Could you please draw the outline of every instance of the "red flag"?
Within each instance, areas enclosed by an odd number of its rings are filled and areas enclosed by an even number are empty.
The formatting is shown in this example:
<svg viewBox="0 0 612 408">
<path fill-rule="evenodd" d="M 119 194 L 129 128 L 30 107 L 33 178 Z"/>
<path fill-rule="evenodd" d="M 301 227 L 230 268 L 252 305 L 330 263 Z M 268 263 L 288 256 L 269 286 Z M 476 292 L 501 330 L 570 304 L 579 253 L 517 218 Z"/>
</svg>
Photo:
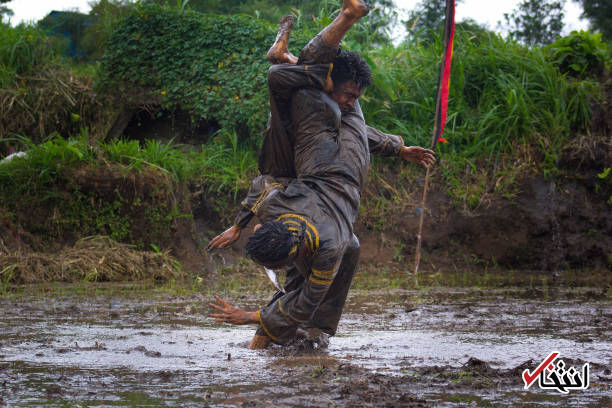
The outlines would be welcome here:
<svg viewBox="0 0 612 408">
<path fill-rule="evenodd" d="M 455 23 L 455 0 L 446 0 L 446 15 L 444 33 L 444 52 L 439 74 L 438 85 L 438 99 L 436 104 L 437 108 L 434 136 L 432 148 L 439 142 L 444 143 L 448 142 L 442 136 L 446 121 L 449 92 L 451 65 L 453 50 L 453 46 Z"/>
</svg>

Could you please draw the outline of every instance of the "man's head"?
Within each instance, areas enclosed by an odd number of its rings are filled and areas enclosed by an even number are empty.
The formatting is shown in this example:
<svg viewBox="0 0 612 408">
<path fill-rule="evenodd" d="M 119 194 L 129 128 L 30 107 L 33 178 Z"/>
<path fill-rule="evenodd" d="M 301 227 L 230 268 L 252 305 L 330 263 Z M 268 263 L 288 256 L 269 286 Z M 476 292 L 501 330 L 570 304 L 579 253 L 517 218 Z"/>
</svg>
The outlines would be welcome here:
<svg viewBox="0 0 612 408">
<path fill-rule="evenodd" d="M 299 257 L 304 240 L 304 235 L 303 231 L 291 231 L 287 225 L 279 221 L 268 221 L 255 230 L 254 234 L 249 239 L 246 246 L 247 255 L 251 257 L 255 262 L 272 269 L 281 268 L 290 265 L 293 261 Z"/>
<path fill-rule="evenodd" d="M 334 89 L 330 95 L 333 100 L 337 102 L 342 112 L 345 112 L 351 109 L 361 94 L 362 90 L 371 83 L 371 69 L 367 63 L 358 53 L 350 51 L 341 51 L 339 55 L 333 61 L 334 66 L 331 75 L 334 85 Z"/>
</svg>

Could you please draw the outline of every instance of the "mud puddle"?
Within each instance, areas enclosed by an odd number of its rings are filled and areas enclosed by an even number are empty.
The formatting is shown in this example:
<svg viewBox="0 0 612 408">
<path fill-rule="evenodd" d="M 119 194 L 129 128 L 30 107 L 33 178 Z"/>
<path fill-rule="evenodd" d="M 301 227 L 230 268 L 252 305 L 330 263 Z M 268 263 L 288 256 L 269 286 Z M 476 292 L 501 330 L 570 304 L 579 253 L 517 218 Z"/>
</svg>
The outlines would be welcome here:
<svg viewBox="0 0 612 408">
<path fill-rule="evenodd" d="M 612 301 L 598 289 L 562 289 L 549 293 L 511 289 L 491 291 L 438 289 L 426 291 L 404 291 L 354 292 L 350 298 L 337 336 L 332 338 L 328 350 L 272 347 L 262 351 L 251 351 L 246 348 L 254 329 L 215 324 L 207 317 L 209 296 L 128 295 L 94 294 L 90 296 L 14 297 L 0 299 L 0 405 L 7 406 L 442 406 L 584 406 L 603 407 L 612 405 Z M 534 370 L 552 350 L 559 351 L 566 364 L 579 368 L 590 362 L 590 388 L 563 395 L 554 390 L 541 390 L 535 385 L 523 391 L 522 369 Z M 255 308 L 266 300 L 244 297 L 232 300 L 241 306 Z"/>
</svg>

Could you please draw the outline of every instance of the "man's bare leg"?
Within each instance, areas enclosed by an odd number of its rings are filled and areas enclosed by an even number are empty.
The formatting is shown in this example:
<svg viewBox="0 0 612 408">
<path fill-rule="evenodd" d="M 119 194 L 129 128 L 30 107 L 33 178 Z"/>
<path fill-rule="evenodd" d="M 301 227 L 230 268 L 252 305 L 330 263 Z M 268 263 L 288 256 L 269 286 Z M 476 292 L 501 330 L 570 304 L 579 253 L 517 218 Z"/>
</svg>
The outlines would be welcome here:
<svg viewBox="0 0 612 408">
<path fill-rule="evenodd" d="M 267 60 L 274 64 L 285 63 L 296 64 L 299 59 L 288 51 L 288 44 L 294 21 L 294 17 L 289 15 L 282 18 L 279 24 L 279 28 L 275 42 L 267 53 Z"/>
<path fill-rule="evenodd" d="M 265 335 L 259 335 L 255 334 L 251 341 L 251 342 L 248 347 L 250 349 L 263 349 L 267 347 L 270 343 L 271 341 L 270 337 L 269 337 Z"/>
<path fill-rule="evenodd" d="M 339 47 L 342 39 L 348 30 L 361 18 L 369 13 L 369 6 L 362 0 L 344 0 L 340 14 L 326 27 L 322 30 L 320 34 L 327 45 L 334 48 Z"/>
</svg>

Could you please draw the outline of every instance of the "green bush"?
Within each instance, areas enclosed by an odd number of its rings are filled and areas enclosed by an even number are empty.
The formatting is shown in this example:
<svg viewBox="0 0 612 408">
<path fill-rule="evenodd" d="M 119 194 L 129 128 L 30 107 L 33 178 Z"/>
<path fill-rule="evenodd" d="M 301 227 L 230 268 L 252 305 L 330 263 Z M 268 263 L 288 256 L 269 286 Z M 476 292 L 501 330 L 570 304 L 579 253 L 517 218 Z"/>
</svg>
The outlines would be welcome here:
<svg viewBox="0 0 612 408">
<path fill-rule="evenodd" d="M 560 38 L 552 44 L 548 45 L 544 49 L 548 58 L 557 66 L 562 73 L 580 79 L 586 79 L 588 78 L 599 79 L 606 68 L 606 64 L 610 64 L 611 58 L 610 51 L 605 43 L 602 39 L 601 33 L 591 33 L 587 31 L 573 31 L 570 35 Z"/>
<path fill-rule="evenodd" d="M 276 28 L 269 23 L 246 16 L 229 16 L 203 15 L 196 12 L 145 4 L 131 13 L 118 25 L 108 42 L 108 50 L 102 65 L 103 84 L 108 87 L 118 87 L 124 96 L 136 103 L 148 102 L 169 110 L 182 109 L 190 113 L 193 121 L 215 121 L 223 128 L 237 130 L 241 136 L 249 136 L 252 141 L 257 141 L 268 116 L 267 79 L 268 63 L 265 58 L 265 53 L 274 40 Z M 138 88 L 139 96 L 134 96 L 134 88 Z M 293 44 L 299 44 L 299 40 L 294 39 Z"/>
</svg>

